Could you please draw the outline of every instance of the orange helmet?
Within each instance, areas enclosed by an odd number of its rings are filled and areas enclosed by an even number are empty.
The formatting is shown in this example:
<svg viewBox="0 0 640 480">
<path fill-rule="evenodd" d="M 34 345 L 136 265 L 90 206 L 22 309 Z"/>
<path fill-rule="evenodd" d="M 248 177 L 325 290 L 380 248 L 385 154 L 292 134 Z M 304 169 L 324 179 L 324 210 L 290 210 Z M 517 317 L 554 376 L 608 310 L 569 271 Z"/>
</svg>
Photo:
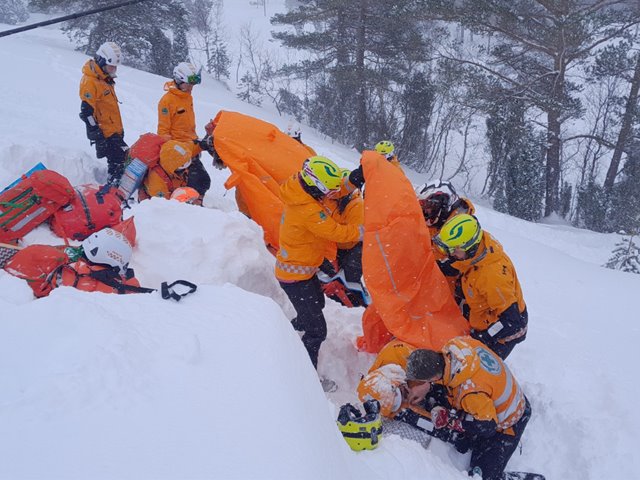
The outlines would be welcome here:
<svg viewBox="0 0 640 480">
<path fill-rule="evenodd" d="M 178 201 L 184 203 L 193 204 L 199 197 L 199 193 L 194 189 L 190 187 L 179 187 L 173 191 L 170 198 Z"/>
</svg>

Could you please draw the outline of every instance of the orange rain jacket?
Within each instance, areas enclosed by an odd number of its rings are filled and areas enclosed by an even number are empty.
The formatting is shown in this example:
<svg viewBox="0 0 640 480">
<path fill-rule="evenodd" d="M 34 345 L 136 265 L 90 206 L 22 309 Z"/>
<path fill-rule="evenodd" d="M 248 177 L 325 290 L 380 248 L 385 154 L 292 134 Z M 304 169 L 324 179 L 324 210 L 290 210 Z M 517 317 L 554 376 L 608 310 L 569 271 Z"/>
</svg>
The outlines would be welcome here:
<svg viewBox="0 0 640 480">
<path fill-rule="evenodd" d="M 192 144 L 193 140 L 198 138 L 196 131 L 195 115 L 193 104 L 193 98 L 191 92 L 184 92 L 179 89 L 173 80 L 165 83 L 164 89 L 167 93 L 163 95 L 158 104 L 158 127 L 157 131 L 158 135 L 168 137 L 174 140 L 185 142 L 190 142 L 193 157 L 202 151 L 197 144 Z"/>
<path fill-rule="evenodd" d="M 364 151 L 361 159 L 367 191 L 365 198 L 365 232 L 363 244 L 363 266 L 365 283 L 372 297 L 376 309 L 388 331 L 397 338 L 417 347 L 439 349 L 450 339 L 457 336 L 468 334 L 469 327 L 454 300 L 446 280 L 436 264 L 427 227 L 413 187 L 404 174 L 381 155 L 372 151 Z M 374 338 L 372 344 L 379 342 Z"/>
<path fill-rule="evenodd" d="M 502 245 L 485 230 L 477 254 L 473 258 L 462 261 L 456 261 L 451 265 L 461 272 L 460 279 L 463 294 L 469 309 L 469 323 L 472 329 L 483 331 L 499 320 L 499 316 L 513 304 L 517 302 L 519 312 L 523 313 L 526 307 L 520 284 L 517 277 L 515 269 L 510 259 L 504 251 Z"/>
<path fill-rule="evenodd" d="M 278 251 L 275 272 L 279 281 L 289 282 L 306 280 L 314 276 L 325 257 L 325 253 L 333 242 L 357 242 L 360 236 L 360 230 L 358 225 L 351 224 L 343 225 L 337 222 L 332 216 L 333 212 L 324 204 L 316 200 L 303 189 L 299 175 L 296 173 L 285 182 L 280 191 L 280 197 L 284 203 L 284 209 L 280 225 L 279 237 L 280 247 Z"/>
<path fill-rule="evenodd" d="M 459 337 L 451 340 L 442 349 L 445 361 L 445 369 L 442 382 L 447 389 L 451 405 L 456 409 L 464 411 L 480 421 L 494 421 L 498 432 L 514 435 L 512 427 L 523 415 L 526 404 L 525 397 L 515 378 L 503 361 L 484 344 L 470 337 Z"/>
<path fill-rule="evenodd" d="M 123 135 L 123 127 L 117 97 L 115 91 L 115 84 L 111 78 L 106 74 L 102 70 L 93 59 L 89 59 L 82 68 L 83 76 L 80 83 L 79 93 L 81 100 L 88 103 L 93 109 L 93 115 L 104 137 L 107 138 L 115 134 Z"/>
</svg>

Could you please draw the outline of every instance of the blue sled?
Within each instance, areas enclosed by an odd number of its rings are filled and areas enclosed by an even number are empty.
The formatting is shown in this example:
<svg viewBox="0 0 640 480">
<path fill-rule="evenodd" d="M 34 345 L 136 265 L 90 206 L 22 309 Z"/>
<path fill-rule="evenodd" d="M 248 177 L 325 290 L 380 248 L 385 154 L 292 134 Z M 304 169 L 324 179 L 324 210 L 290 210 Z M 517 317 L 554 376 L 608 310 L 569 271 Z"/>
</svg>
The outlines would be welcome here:
<svg viewBox="0 0 640 480">
<path fill-rule="evenodd" d="M 11 188 L 12 188 L 22 181 L 23 177 L 27 177 L 31 176 L 34 172 L 42 170 L 46 170 L 46 169 L 45 165 L 40 162 L 37 164 L 25 173 L 19 178 L 6 187 L 1 191 L 0 190 L 0 194 Z"/>
</svg>

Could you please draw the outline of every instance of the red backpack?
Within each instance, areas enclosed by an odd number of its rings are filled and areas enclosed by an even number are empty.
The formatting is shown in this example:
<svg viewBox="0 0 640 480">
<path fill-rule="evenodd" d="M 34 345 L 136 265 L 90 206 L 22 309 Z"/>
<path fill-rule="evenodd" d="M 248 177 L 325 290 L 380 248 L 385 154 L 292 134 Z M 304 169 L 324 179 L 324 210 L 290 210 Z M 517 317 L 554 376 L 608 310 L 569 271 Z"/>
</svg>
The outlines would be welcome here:
<svg viewBox="0 0 640 480">
<path fill-rule="evenodd" d="M 81 185 L 74 189 L 75 196 L 69 205 L 55 212 L 51 220 L 51 228 L 58 237 L 82 241 L 91 234 L 104 228 L 113 226 L 121 222 L 122 216 L 121 198 L 118 196 L 117 189 L 113 188 L 104 191 L 97 185 Z"/>
<path fill-rule="evenodd" d="M 21 238 L 49 218 L 54 212 L 70 202 L 74 196 L 74 189 L 65 177 L 52 170 L 35 171 L 29 178 L 24 178 L 15 186 L 0 194 L 0 242 L 10 242 Z"/>
</svg>

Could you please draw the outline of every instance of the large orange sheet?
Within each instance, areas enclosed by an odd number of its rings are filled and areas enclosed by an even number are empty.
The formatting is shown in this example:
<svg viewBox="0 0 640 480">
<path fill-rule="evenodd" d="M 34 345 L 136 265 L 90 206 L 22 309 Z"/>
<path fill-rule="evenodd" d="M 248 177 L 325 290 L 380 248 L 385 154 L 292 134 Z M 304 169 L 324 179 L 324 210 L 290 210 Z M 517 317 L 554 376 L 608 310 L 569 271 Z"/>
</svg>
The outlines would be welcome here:
<svg viewBox="0 0 640 480">
<path fill-rule="evenodd" d="M 371 151 L 364 151 L 361 159 L 365 180 L 365 231 L 363 247 L 363 266 L 365 283 L 371 295 L 376 309 L 388 330 L 397 338 L 420 348 L 439 349 L 450 339 L 457 336 L 468 334 L 468 325 L 455 302 L 445 278 L 437 266 L 431 247 L 431 239 L 412 185 L 401 170 L 389 163 L 383 156 Z"/>
<path fill-rule="evenodd" d="M 279 197 L 280 184 L 300 169 L 304 160 L 313 155 L 308 148 L 282 132 L 274 125 L 256 118 L 235 112 L 220 111 L 214 120 L 215 127 L 213 133 L 215 150 L 232 173 L 225 185 L 226 189 L 237 188 L 251 218 L 263 228 L 266 242 L 277 250 L 279 226 L 283 205 Z"/>
</svg>

